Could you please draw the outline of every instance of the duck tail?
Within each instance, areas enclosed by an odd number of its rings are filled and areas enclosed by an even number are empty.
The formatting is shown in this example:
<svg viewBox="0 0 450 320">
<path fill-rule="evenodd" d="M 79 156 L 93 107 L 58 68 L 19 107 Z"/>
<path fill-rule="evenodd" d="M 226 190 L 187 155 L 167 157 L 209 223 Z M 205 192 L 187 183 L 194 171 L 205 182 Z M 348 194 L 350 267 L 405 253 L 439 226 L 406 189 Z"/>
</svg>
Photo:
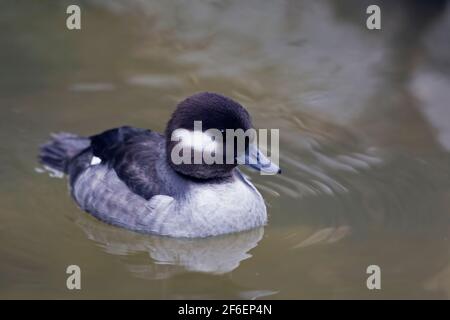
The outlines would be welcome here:
<svg viewBox="0 0 450 320">
<path fill-rule="evenodd" d="M 88 138 L 65 132 L 51 134 L 50 140 L 40 146 L 39 159 L 41 164 L 67 174 L 69 162 L 82 151 L 90 146 L 90 139 Z"/>
</svg>

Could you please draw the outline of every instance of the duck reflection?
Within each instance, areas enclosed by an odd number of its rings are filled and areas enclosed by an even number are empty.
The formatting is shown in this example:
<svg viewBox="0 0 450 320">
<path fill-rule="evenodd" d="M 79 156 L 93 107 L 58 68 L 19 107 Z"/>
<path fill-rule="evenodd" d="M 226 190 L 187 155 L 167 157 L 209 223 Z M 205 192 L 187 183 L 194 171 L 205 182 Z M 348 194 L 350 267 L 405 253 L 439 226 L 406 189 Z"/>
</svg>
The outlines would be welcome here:
<svg viewBox="0 0 450 320">
<path fill-rule="evenodd" d="M 237 268 L 242 261 L 251 257 L 249 251 L 257 246 L 258 242 L 263 238 L 264 228 L 259 228 L 245 232 L 201 239 L 190 239 L 174 238 L 152 235 L 141 234 L 106 225 L 85 214 L 81 214 L 76 217 L 76 222 L 90 239 L 98 243 L 108 253 L 120 256 L 127 256 L 126 263 L 129 270 L 136 276 L 148 279 L 167 279 L 175 275 L 185 272 L 200 272 L 220 275 L 230 272 Z M 133 259 L 143 253 L 148 254 L 151 259 Z"/>
</svg>

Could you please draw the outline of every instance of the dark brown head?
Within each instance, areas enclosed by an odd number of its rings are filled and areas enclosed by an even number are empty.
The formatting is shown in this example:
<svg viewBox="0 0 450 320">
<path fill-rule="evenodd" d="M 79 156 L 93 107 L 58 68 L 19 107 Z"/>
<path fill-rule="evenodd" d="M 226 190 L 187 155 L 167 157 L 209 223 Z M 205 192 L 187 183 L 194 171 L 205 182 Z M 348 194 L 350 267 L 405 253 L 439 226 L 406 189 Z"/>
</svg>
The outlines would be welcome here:
<svg viewBox="0 0 450 320">
<path fill-rule="evenodd" d="M 231 99 L 216 93 L 203 92 L 192 95 L 178 104 L 166 128 L 166 146 L 168 161 L 172 168 L 179 173 L 197 179 L 204 179 L 225 178 L 231 176 L 233 170 L 238 164 L 238 158 L 244 152 L 249 149 L 250 141 L 254 138 L 251 119 L 249 114 L 242 105 Z M 240 148 L 236 137 L 230 135 L 231 131 L 249 133 Z M 204 155 L 210 155 L 205 159 Z"/>
</svg>

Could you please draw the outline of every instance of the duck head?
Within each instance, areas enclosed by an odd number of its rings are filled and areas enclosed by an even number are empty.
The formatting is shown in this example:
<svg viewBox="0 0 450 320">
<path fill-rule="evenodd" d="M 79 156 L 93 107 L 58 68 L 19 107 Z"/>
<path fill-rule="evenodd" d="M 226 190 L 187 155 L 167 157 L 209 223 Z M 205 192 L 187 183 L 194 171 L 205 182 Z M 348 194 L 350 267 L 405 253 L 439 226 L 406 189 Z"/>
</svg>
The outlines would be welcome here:
<svg viewBox="0 0 450 320">
<path fill-rule="evenodd" d="M 246 109 L 236 101 L 216 93 L 205 92 L 192 95 L 178 104 L 169 121 L 166 128 L 166 146 L 168 161 L 171 167 L 180 174 L 197 179 L 209 179 L 230 177 L 234 168 L 241 163 L 269 174 L 280 173 L 279 167 L 268 159 L 257 147 L 255 143 L 256 130 L 253 129 L 251 118 Z"/>
</svg>

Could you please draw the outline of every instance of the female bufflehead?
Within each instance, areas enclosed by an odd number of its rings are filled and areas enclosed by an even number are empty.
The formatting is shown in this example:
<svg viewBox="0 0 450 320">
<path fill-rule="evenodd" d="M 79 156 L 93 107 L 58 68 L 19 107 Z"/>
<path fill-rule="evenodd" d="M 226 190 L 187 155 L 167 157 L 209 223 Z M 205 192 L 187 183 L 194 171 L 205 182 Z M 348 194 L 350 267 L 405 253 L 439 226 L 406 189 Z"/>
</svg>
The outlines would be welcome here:
<svg viewBox="0 0 450 320">
<path fill-rule="evenodd" d="M 255 187 L 236 168 L 238 164 L 237 158 L 243 155 L 236 155 L 232 162 L 207 164 L 203 162 L 199 164 L 175 163 L 172 158 L 172 152 L 180 143 L 185 144 L 194 149 L 198 147 L 185 137 L 194 131 L 194 122 L 201 121 L 202 130 L 217 129 L 223 132 L 227 129 L 241 129 L 245 131 L 252 128 L 249 114 L 240 104 L 222 95 L 207 92 L 196 94 L 179 103 L 166 127 L 165 136 L 149 130 L 125 126 L 109 130 L 89 138 L 67 133 L 52 134 L 52 139 L 41 147 L 40 157 L 41 163 L 51 168 L 68 174 L 72 196 L 80 207 L 102 221 L 125 228 L 141 232 L 178 237 L 205 237 L 247 230 L 264 225 L 267 220 L 266 206 L 262 197 Z M 272 173 L 279 173 L 279 168 L 258 151 L 253 144 L 246 143 L 245 158 L 259 159 L 254 163 L 244 162 L 252 167 Z M 178 140 L 173 138 L 176 129 L 184 130 Z M 223 157 L 228 152 L 223 149 Z"/>
</svg>

